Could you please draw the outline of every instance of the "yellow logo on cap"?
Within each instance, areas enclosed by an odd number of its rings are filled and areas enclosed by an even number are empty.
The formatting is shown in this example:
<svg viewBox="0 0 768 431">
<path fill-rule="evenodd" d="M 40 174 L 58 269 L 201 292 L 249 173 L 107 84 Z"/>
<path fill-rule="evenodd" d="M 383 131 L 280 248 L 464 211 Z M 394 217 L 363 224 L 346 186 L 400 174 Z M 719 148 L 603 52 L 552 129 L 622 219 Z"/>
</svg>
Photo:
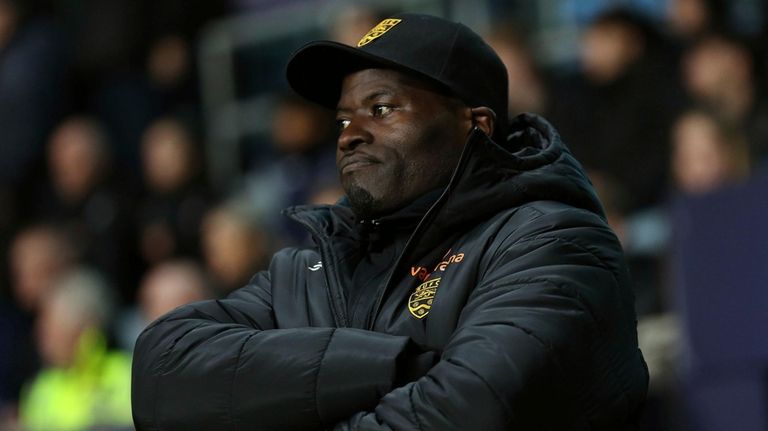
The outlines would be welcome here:
<svg viewBox="0 0 768 431">
<path fill-rule="evenodd" d="M 396 19 L 390 18 L 382 21 L 373 28 L 358 42 L 357 46 L 361 47 L 380 37 L 396 25 L 401 22 L 401 19 Z"/>
</svg>

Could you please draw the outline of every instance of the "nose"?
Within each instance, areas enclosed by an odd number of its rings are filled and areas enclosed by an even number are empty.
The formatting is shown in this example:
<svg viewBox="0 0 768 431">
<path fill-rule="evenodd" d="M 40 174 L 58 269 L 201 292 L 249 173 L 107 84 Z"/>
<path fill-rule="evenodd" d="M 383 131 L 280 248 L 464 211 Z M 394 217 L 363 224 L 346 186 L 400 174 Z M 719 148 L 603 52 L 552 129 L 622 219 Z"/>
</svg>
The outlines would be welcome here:
<svg viewBox="0 0 768 431">
<path fill-rule="evenodd" d="M 342 129 L 338 138 L 337 143 L 338 150 L 342 152 L 352 151 L 358 146 L 362 144 L 367 144 L 372 142 L 372 136 L 364 126 L 362 119 L 352 119 L 346 127 Z"/>
</svg>

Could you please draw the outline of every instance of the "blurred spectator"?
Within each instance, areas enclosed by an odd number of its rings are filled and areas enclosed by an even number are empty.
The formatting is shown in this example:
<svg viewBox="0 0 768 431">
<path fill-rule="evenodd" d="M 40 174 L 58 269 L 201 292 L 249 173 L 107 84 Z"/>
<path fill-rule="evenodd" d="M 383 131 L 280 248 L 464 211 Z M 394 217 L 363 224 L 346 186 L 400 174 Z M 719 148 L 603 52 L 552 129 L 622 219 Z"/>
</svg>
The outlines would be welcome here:
<svg viewBox="0 0 768 431">
<path fill-rule="evenodd" d="M 155 40 L 150 47 L 150 50 L 147 61 L 147 68 L 150 81 L 155 88 L 169 90 L 173 90 L 183 85 L 187 76 L 190 72 L 190 49 L 186 40 L 178 34 L 169 34 Z"/>
<path fill-rule="evenodd" d="M 65 274 L 74 267 L 77 261 L 77 252 L 75 246 L 64 231 L 52 225 L 32 225 L 21 230 L 14 239 L 11 249 L 10 256 L 11 281 L 16 303 L 25 311 L 31 313 L 37 312 L 41 302 L 53 285 Z"/>
<path fill-rule="evenodd" d="M 738 126 L 746 128 L 751 149 L 752 155 L 756 160 L 768 154 L 768 108 L 761 99 L 761 95 L 755 72 L 754 58 L 748 46 L 733 37 L 722 35 L 709 35 L 699 40 L 685 52 L 682 61 L 683 82 L 690 97 L 697 103 L 711 110 L 724 119 Z"/>
<path fill-rule="evenodd" d="M 82 0 L 82 12 L 70 20 L 76 33 L 78 61 L 74 80 L 87 96 L 80 105 L 95 112 L 104 123 L 113 141 L 113 151 L 119 164 L 132 179 L 139 179 L 141 166 L 139 142 L 144 131 L 157 117 L 169 115 L 184 115 L 193 120 L 198 116 L 199 103 L 197 88 L 195 49 L 199 31 L 205 23 L 221 15 L 225 8 L 224 2 L 172 0 Z M 60 5 L 63 14 L 69 13 L 67 5 Z"/>
<path fill-rule="evenodd" d="M 565 86 L 553 92 L 551 117 L 576 156 L 586 167 L 618 182 L 617 186 L 628 194 L 623 212 L 628 213 L 659 203 L 668 185 L 668 150 L 667 141 L 669 126 L 679 103 L 678 92 L 660 35 L 641 17 L 626 11 L 616 10 L 604 13 L 592 23 L 583 35 L 581 52 L 582 74 L 581 79 L 564 81 Z"/>
<path fill-rule="evenodd" d="M 133 174 L 140 173 L 141 155 L 140 143 L 145 132 L 157 119 L 170 115 L 183 115 L 194 119 L 197 115 L 197 94 L 192 71 L 192 59 L 188 41 L 179 34 L 169 33 L 160 36 L 150 41 L 142 68 L 127 70 L 120 74 L 113 75 L 96 94 L 96 109 L 114 140 L 113 149 L 122 164 L 122 168 Z"/>
<path fill-rule="evenodd" d="M 739 128 L 705 110 L 693 109 L 686 112 L 678 118 L 673 128 L 672 139 L 673 152 L 672 159 L 672 167 L 676 188 L 683 193 L 700 194 L 710 192 L 726 185 L 745 180 L 750 170 L 748 146 L 743 131 Z"/>
<path fill-rule="evenodd" d="M 77 203 L 87 199 L 88 195 L 99 185 L 108 172 L 110 161 L 106 141 L 106 137 L 97 122 L 93 119 L 82 117 L 75 117 L 67 120 L 58 126 L 51 138 L 49 147 L 48 162 L 54 191 L 63 204 Z"/>
<path fill-rule="evenodd" d="M 3 188 L 19 186 L 24 177 L 30 175 L 32 165 L 43 152 L 45 137 L 53 125 L 61 105 L 60 93 L 66 61 L 62 44 L 62 37 L 49 22 L 26 13 L 30 2 L 19 0 L 0 0 L 0 129 L 4 135 L 0 143 L 0 184 Z"/>
<path fill-rule="evenodd" d="M 62 108 L 62 84 L 67 60 L 64 50 L 63 37 L 51 22 L 35 16 L 32 12 L 30 2 L 22 0 L 0 0 L 0 128 L 2 135 L 0 139 L 0 219 L 0 262 L 6 262 L 8 246 L 17 224 L 23 219 L 19 201 L 25 193 L 28 180 L 38 175 L 44 151 L 44 141 Z M 0 292 L 7 277 L 5 265 L 0 265 Z"/>
<path fill-rule="evenodd" d="M 202 268 L 196 263 L 192 261 L 177 260 L 161 264 L 151 270 L 144 278 L 140 290 L 140 303 L 143 320 L 148 324 L 177 307 L 189 303 L 206 299 L 212 297 L 208 279 Z"/>
<path fill-rule="evenodd" d="M 118 341 L 125 350 L 133 350 L 136 338 L 146 326 L 164 314 L 179 306 L 192 302 L 207 299 L 214 297 L 209 278 L 202 267 L 196 262 L 191 260 L 172 260 L 156 265 L 143 277 L 139 290 L 138 298 L 139 302 L 138 307 L 129 310 L 123 314 L 118 322 L 117 333 Z"/>
<path fill-rule="evenodd" d="M 77 257 L 76 251 L 64 231 L 52 225 L 33 225 L 21 229 L 13 239 L 9 253 L 12 292 L 15 302 L 0 302 L 0 429 L 5 429 L 10 423 L 15 422 L 17 404 L 23 382 L 32 377 L 38 368 L 38 357 L 32 334 L 33 320 L 53 286 L 75 266 Z"/>
<path fill-rule="evenodd" d="M 55 286 L 43 302 L 37 324 L 37 341 L 46 367 L 30 382 L 23 395 L 20 406 L 20 418 L 23 426 L 29 430 L 85 430 L 97 427 L 123 427 L 128 430 L 132 422 L 130 404 L 130 357 L 124 353 L 108 350 L 105 334 L 105 329 L 112 316 L 114 304 L 108 287 L 98 273 L 81 269 L 73 272 Z"/>
<path fill-rule="evenodd" d="M 199 253 L 199 237 L 202 218 L 209 205 L 208 193 L 201 170 L 201 162 L 196 144 L 183 123 L 173 118 L 163 118 L 153 122 L 144 134 L 142 142 L 142 156 L 144 180 L 146 193 L 139 207 L 139 218 L 138 225 L 141 256 L 146 264 L 153 265 L 172 257 L 183 256 L 196 257 Z"/>
<path fill-rule="evenodd" d="M 241 199 L 247 201 L 250 211 L 267 225 L 271 231 L 291 242 L 295 242 L 305 239 L 305 232 L 298 225 L 281 215 L 280 211 L 288 206 L 308 203 L 314 191 L 339 183 L 335 160 L 335 139 L 332 126 L 333 122 L 328 110 L 299 99 L 295 96 L 283 96 L 275 109 L 275 115 L 270 126 L 271 142 L 278 156 L 274 162 L 248 174 L 244 195 Z"/>
<path fill-rule="evenodd" d="M 207 22 L 221 15 L 225 8 L 223 2 L 173 0 L 154 1 L 150 0 L 79 0 L 74 3 L 68 0 L 48 0 L 54 12 L 72 35 L 75 57 L 72 84 L 82 99 L 78 106 L 87 106 L 93 97 L 111 80 L 141 70 L 147 61 L 150 75 L 156 70 L 152 65 L 163 64 L 180 64 L 179 59 L 191 54 L 188 45 L 194 41 L 200 28 Z M 168 35 L 183 40 L 181 51 L 169 47 L 177 42 L 166 43 Z M 158 59 L 160 52 L 171 53 L 173 57 L 166 60 Z M 192 60 L 183 62 L 186 72 Z M 187 53 L 181 57 L 175 55 L 182 51 Z M 156 49 L 159 45 L 166 48 Z"/>
<path fill-rule="evenodd" d="M 639 18 L 626 11 L 614 11 L 601 16 L 591 24 L 584 34 L 580 54 L 585 77 L 591 82 L 597 84 L 608 84 L 614 82 L 630 71 L 631 67 L 639 63 L 645 54 L 648 42 L 645 25 Z"/>
<path fill-rule="evenodd" d="M 509 25 L 492 33 L 487 42 L 492 46 L 506 66 L 509 83 L 509 106 L 508 110 L 510 117 L 525 112 L 530 112 L 542 114 L 546 112 L 548 97 L 544 80 L 531 51 L 522 37 L 513 31 L 511 25 Z"/>
<path fill-rule="evenodd" d="M 710 32 L 720 32 L 726 29 L 728 14 L 727 4 L 725 0 L 669 0 L 667 8 L 667 21 L 668 27 L 672 35 L 684 44 L 697 39 Z"/>
<path fill-rule="evenodd" d="M 726 185 L 745 180 L 749 170 L 748 148 L 743 130 L 706 109 L 694 108 L 687 110 L 676 119 L 671 132 L 672 160 L 672 172 L 676 191 L 688 194 L 709 193 Z M 639 341 L 648 365 L 650 376 L 650 389 L 646 412 L 646 429 L 684 429 L 685 418 L 681 394 L 682 384 L 683 350 L 681 346 L 685 341 L 677 307 L 672 307 L 673 299 L 680 294 L 678 285 L 671 285 L 665 277 L 656 275 L 655 284 L 656 300 L 659 307 L 649 309 L 650 313 L 639 313 L 638 332 Z M 640 268 L 631 268 L 636 282 L 647 281 L 648 272 Z M 646 298 L 641 291 L 636 297 L 638 308 L 647 304 Z M 628 258 L 631 263 L 636 262 L 636 258 L 628 251 Z M 664 263 L 670 257 L 664 252 Z M 665 241 L 665 251 L 670 245 Z"/>
<path fill-rule="evenodd" d="M 205 217 L 202 228 L 203 244 L 203 252 L 207 268 L 211 273 L 221 294 L 227 294 L 236 289 L 245 286 L 252 276 L 261 269 L 266 269 L 269 257 L 273 250 L 270 237 L 265 229 L 241 208 L 232 204 L 213 208 Z"/>
<path fill-rule="evenodd" d="M 6 430 L 17 421 L 17 406 L 23 382 L 32 377 L 38 368 L 38 361 L 31 335 L 32 322 L 29 315 L 23 313 L 13 304 L 0 300 L 0 429 Z"/>
<path fill-rule="evenodd" d="M 748 113 L 754 102 L 756 95 L 754 89 L 753 62 L 750 52 L 746 47 L 734 39 L 719 35 L 712 35 L 701 39 L 686 53 L 683 62 L 683 76 L 686 89 L 693 98 L 719 111 L 720 115 L 733 121 L 741 119 Z"/>
<path fill-rule="evenodd" d="M 9 254 L 12 292 L 16 302 L 4 304 L 0 301 L 0 429 L 4 429 L 9 422 L 15 420 L 16 408 L 23 382 L 32 377 L 39 367 L 39 361 L 32 334 L 33 321 L 51 290 L 76 264 L 77 254 L 65 232 L 52 225 L 33 225 L 20 230 L 12 242 Z"/>
<path fill-rule="evenodd" d="M 67 227 L 77 240 L 83 259 L 108 275 L 121 291 L 124 299 L 131 299 L 137 275 L 132 228 L 130 195 L 120 175 L 112 169 L 106 138 L 100 126 L 95 120 L 85 117 L 71 117 L 58 126 L 50 139 L 48 150 L 49 182 L 38 185 L 38 190 L 29 197 L 28 208 L 32 219 L 54 220 Z"/>
</svg>

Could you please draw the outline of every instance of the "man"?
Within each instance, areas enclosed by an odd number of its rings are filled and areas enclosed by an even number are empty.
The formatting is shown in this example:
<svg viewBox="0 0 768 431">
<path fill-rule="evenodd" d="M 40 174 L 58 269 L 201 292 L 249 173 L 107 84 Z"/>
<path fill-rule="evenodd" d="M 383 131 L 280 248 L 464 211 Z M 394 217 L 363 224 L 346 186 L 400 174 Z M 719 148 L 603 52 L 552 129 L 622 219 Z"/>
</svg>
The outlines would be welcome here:
<svg viewBox="0 0 768 431">
<path fill-rule="evenodd" d="M 151 325 L 139 339 L 135 357 L 133 400 L 135 422 L 139 430 L 209 429 L 310 430 L 617 430 L 632 426 L 646 393 L 647 373 L 637 345 L 632 295 L 619 244 L 606 224 L 592 187 L 551 126 L 531 114 L 506 122 L 506 72 L 496 54 L 467 27 L 429 16 L 402 14 L 378 24 L 354 48 L 328 42 L 313 42 L 295 53 L 286 69 L 289 82 L 304 97 L 336 109 L 339 128 L 337 161 L 346 197 L 338 205 L 290 208 L 286 213 L 308 229 L 317 244 L 312 248 L 283 250 L 275 255 L 269 268 L 227 299 L 182 307 Z"/>
<path fill-rule="evenodd" d="M 98 272 L 80 267 L 73 270 L 56 281 L 41 299 L 35 334 L 38 348 L 44 366 L 33 379 L 28 382 L 21 396 L 19 407 L 19 420 L 23 429 L 33 431 L 62 430 L 125 429 L 131 422 L 130 396 L 131 392 L 131 358 L 124 352 L 110 349 L 107 342 L 106 332 L 114 305 L 113 291 Z"/>
</svg>

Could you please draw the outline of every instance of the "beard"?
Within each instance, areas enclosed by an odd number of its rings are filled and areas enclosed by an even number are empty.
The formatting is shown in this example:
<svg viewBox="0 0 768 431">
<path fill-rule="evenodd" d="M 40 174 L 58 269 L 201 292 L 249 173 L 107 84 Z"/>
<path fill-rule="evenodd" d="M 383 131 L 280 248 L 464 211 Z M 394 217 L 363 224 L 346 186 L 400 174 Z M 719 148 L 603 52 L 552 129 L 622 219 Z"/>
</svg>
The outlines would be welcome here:
<svg viewBox="0 0 768 431">
<path fill-rule="evenodd" d="M 408 173 L 408 166 L 413 163 L 400 158 L 389 163 L 376 166 L 374 171 L 355 179 L 347 178 L 347 182 L 342 181 L 342 185 L 349 200 L 350 205 L 358 220 L 368 220 L 385 215 L 400 208 L 407 203 L 401 194 L 404 188 L 413 180 Z"/>
<path fill-rule="evenodd" d="M 346 193 L 350 203 L 351 208 L 359 220 L 363 220 L 370 219 L 379 214 L 381 207 L 380 202 L 375 199 L 369 191 L 355 184 L 348 189 Z"/>
</svg>

